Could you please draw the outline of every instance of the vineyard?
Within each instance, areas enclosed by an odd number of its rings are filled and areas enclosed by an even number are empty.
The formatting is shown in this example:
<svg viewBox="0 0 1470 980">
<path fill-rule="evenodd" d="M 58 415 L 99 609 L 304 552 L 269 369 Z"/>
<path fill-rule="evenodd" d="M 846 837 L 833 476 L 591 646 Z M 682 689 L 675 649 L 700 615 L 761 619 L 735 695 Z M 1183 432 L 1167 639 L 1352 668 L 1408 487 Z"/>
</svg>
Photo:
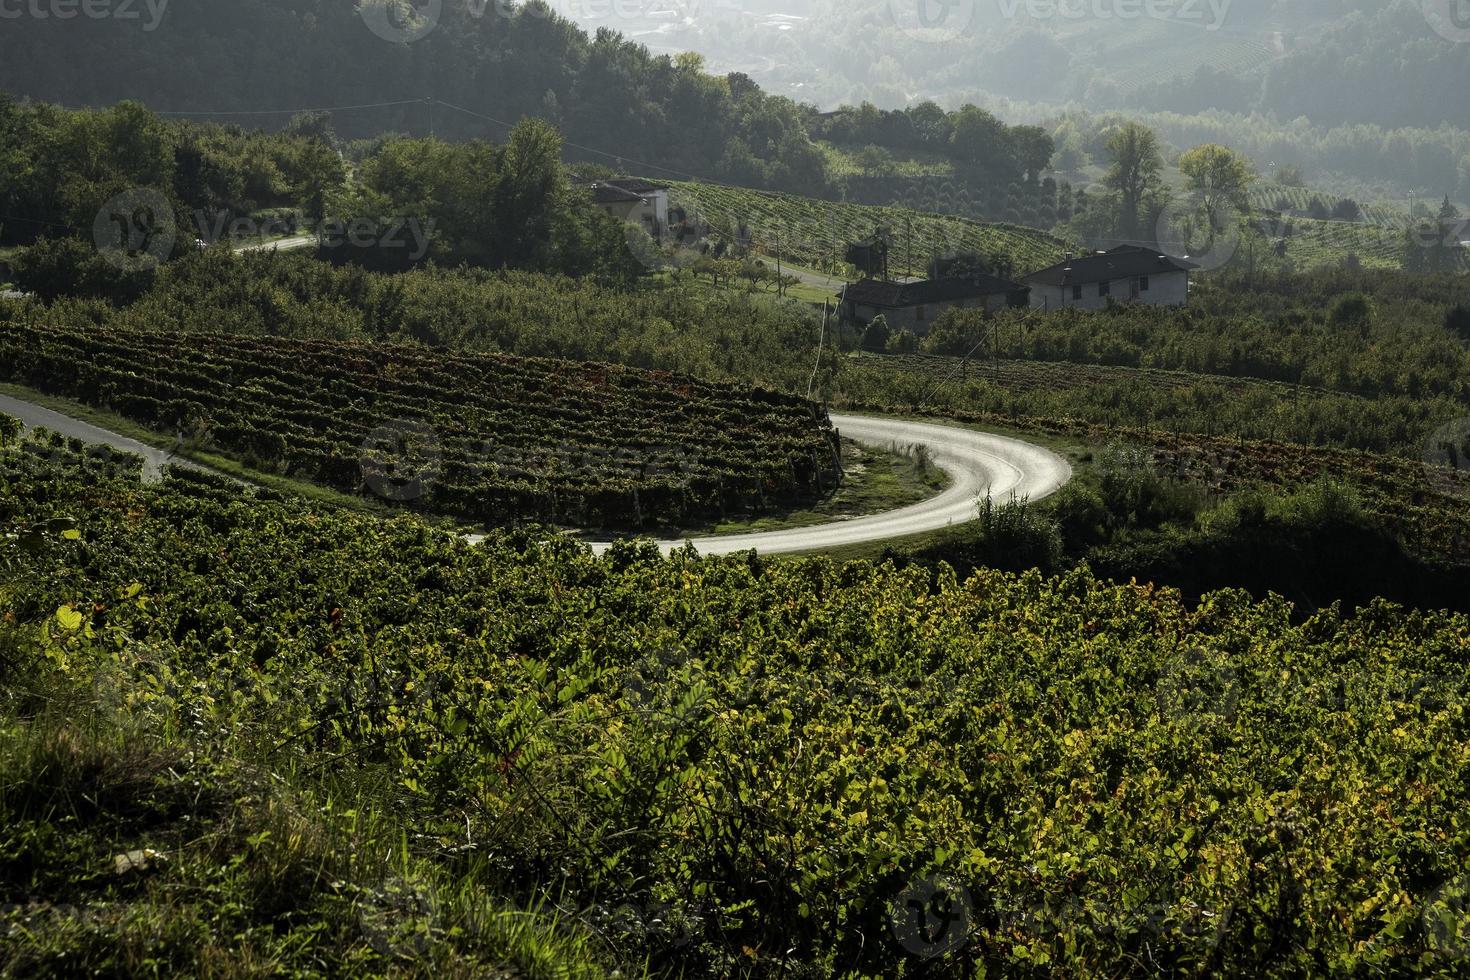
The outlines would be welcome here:
<svg viewBox="0 0 1470 980">
<path fill-rule="evenodd" d="M 0 378 L 116 412 L 144 426 L 232 454 L 253 468 L 295 476 L 347 493 L 370 493 L 405 506 L 493 525 L 531 520 L 589 527 L 625 527 L 764 510 L 779 502 L 816 499 L 841 478 L 826 414 L 803 400 L 757 388 L 600 364 L 437 352 L 397 345 L 372 346 L 243 336 L 94 329 L 81 331 L 0 325 Z"/>
<path fill-rule="evenodd" d="M 984 426 L 1000 426 L 1083 439 L 1095 445 L 1128 444 L 1145 448 L 1159 472 L 1199 484 L 1218 496 L 1258 488 L 1289 492 L 1326 481 L 1341 483 L 1361 496 L 1376 523 L 1394 533 L 1411 553 L 1428 560 L 1470 566 L 1470 424 L 1463 419 L 1444 424 L 1420 440 L 1415 458 L 1357 450 L 1308 446 L 1273 441 L 1102 424 L 1071 418 L 1049 418 L 945 407 L 944 417 Z M 882 410 L 885 404 L 856 402 L 852 408 Z"/>
<path fill-rule="evenodd" d="M 1365 268 L 1398 269 L 1403 268 L 1405 233 L 1402 227 L 1382 226 L 1362 223 L 1293 217 L 1279 220 L 1262 219 L 1254 223 L 1267 239 L 1261 253 L 1262 260 L 1279 243 L 1285 243 L 1284 257 L 1302 269 L 1340 264 L 1350 256 L 1355 256 Z M 1237 262 L 1243 253 L 1237 252 Z"/>
<path fill-rule="evenodd" d="M 1252 209 L 1259 211 L 1280 211 L 1293 210 L 1305 212 L 1309 209 L 1313 200 L 1319 200 L 1331 211 L 1343 198 L 1333 194 L 1317 192 L 1305 187 L 1291 186 L 1259 181 L 1250 186 L 1249 202 Z M 1400 209 L 1387 205 L 1359 204 L 1365 222 L 1376 226 L 1401 229 L 1407 228 L 1409 222 L 1407 214 Z"/>
<path fill-rule="evenodd" d="M 932 255 L 971 251 L 1009 262 L 1015 275 L 1022 275 L 1062 260 L 1068 244 L 1036 229 L 1000 224 L 983 224 L 969 219 L 904 209 L 818 200 L 793 195 L 706 184 L 676 182 L 672 184 L 672 204 L 681 205 L 729 242 L 749 241 L 752 247 L 773 256 L 778 248 L 795 262 L 818 268 L 832 268 L 843 261 L 846 244 L 872 236 L 877 229 L 886 228 L 892 235 L 891 271 L 905 270 L 921 275 Z"/>
<path fill-rule="evenodd" d="M 10 449 L 0 465 L 0 753 L 14 762 L 0 804 L 0 965 L 23 975 L 117 971 L 132 956 L 179 975 L 246 960 L 271 973 L 374 974 L 431 959 L 448 975 L 565 973 L 568 944 L 609 972 L 671 976 L 1307 976 L 1333 972 L 1457 977 L 1466 962 L 1467 743 L 1466 619 L 1376 604 L 1353 617 L 1329 610 L 1296 624 L 1286 604 L 1222 592 L 1187 610 L 1172 591 L 1099 582 L 1083 571 L 1052 580 L 983 571 L 967 581 L 886 564 L 670 557 L 626 545 L 603 559 L 568 541 L 500 531 L 473 548 L 414 519 L 321 512 L 179 477 L 151 486 L 93 476 L 65 449 L 41 455 Z M 560 925 L 539 947 L 508 942 L 502 911 L 554 909 Z M 113 875 L 113 854 L 137 852 L 151 867 Z"/>
</svg>

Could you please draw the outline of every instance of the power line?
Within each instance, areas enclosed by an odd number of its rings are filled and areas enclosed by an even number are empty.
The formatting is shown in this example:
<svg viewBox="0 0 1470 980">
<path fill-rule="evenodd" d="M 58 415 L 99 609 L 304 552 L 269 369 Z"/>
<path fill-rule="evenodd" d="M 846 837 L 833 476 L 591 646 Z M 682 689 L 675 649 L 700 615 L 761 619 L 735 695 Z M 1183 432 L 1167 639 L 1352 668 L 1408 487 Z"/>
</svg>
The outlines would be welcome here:
<svg viewBox="0 0 1470 980">
<path fill-rule="evenodd" d="M 178 110 L 170 111 L 154 110 L 156 115 L 167 116 L 259 116 L 297 114 L 302 113 L 347 111 L 421 104 L 425 101 L 421 99 L 414 99 L 377 103 L 343 106 L 313 107 L 286 109 L 260 110 Z"/>
</svg>

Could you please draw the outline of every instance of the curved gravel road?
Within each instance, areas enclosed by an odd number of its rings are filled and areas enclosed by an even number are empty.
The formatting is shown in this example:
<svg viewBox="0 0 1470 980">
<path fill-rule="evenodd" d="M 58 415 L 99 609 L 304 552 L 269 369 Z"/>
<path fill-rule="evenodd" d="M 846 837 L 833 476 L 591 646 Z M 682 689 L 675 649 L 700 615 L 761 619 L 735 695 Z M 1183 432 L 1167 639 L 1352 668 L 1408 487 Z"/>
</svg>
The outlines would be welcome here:
<svg viewBox="0 0 1470 980">
<path fill-rule="evenodd" d="M 1061 488 L 1073 475 L 1069 463 L 1056 453 L 1020 440 L 948 425 L 875 417 L 834 414 L 830 417 L 843 436 L 873 446 L 925 446 L 933 462 L 950 476 L 950 486 L 934 497 L 898 510 L 808 527 L 657 542 L 665 553 L 690 542 L 703 554 L 725 554 L 753 549 L 769 554 L 811 551 L 891 540 L 968 521 L 975 516 L 977 498 L 987 493 L 1003 501 L 1014 495 L 1036 500 Z M 0 394 L 0 412 L 19 418 L 27 427 L 42 426 L 70 437 L 140 455 L 145 459 L 145 479 L 156 479 L 163 465 L 174 464 L 205 471 L 210 470 L 143 443 L 22 400 Z M 593 550 L 602 554 L 612 542 L 592 542 Z M 465 536 L 472 544 L 484 539 L 480 535 Z"/>
<path fill-rule="evenodd" d="M 768 554 L 812 551 L 884 541 L 935 530 L 975 518 L 977 498 L 987 493 L 1003 502 L 1013 496 L 1037 500 L 1060 489 L 1073 475 L 1067 460 L 1049 450 L 1020 440 L 948 425 L 833 413 L 830 418 L 843 436 L 864 444 L 884 447 L 918 445 L 926 447 L 934 463 L 948 474 L 952 483 L 935 497 L 898 510 L 814 526 L 774 531 L 657 542 L 665 553 L 691 542 L 701 554 L 725 554 L 753 549 Z M 591 546 L 600 554 L 612 544 L 598 541 Z"/>
</svg>

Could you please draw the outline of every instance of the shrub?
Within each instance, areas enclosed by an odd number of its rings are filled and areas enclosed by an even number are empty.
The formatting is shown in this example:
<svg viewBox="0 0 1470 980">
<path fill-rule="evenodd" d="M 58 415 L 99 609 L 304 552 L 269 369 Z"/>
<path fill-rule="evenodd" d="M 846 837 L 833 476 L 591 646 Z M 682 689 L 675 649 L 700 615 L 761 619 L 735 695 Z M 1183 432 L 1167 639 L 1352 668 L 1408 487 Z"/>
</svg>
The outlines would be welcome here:
<svg viewBox="0 0 1470 980">
<path fill-rule="evenodd" d="M 1024 498 L 998 506 L 992 497 L 986 496 L 979 501 L 979 513 L 971 542 L 971 558 L 977 564 L 1009 571 L 1018 571 L 1036 568 L 1048 573 L 1062 567 L 1064 550 L 1061 532 L 1057 524 L 1043 516 Z"/>
</svg>

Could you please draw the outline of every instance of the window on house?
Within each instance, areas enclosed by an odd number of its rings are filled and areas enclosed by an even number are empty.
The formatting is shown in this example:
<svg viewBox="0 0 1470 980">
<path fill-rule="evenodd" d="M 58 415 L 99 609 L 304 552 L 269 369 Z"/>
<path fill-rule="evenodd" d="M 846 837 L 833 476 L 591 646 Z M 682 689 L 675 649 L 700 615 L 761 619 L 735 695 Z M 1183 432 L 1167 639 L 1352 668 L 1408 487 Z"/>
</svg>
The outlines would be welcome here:
<svg viewBox="0 0 1470 980">
<path fill-rule="evenodd" d="M 1139 291 L 1141 292 L 1149 290 L 1149 278 L 1147 275 L 1139 276 Z"/>
<path fill-rule="evenodd" d="M 1082 286 L 1079 284 L 1073 286 L 1073 300 L 1081 300 L 1083 291 Z"/>
<path fill-rule="evenodd" d="M 1098 288 L 1098 297 L 1105 297 L 1110 295 L 1110 282 L 1104 281 L 1099 283 Z"/>
</svg>

